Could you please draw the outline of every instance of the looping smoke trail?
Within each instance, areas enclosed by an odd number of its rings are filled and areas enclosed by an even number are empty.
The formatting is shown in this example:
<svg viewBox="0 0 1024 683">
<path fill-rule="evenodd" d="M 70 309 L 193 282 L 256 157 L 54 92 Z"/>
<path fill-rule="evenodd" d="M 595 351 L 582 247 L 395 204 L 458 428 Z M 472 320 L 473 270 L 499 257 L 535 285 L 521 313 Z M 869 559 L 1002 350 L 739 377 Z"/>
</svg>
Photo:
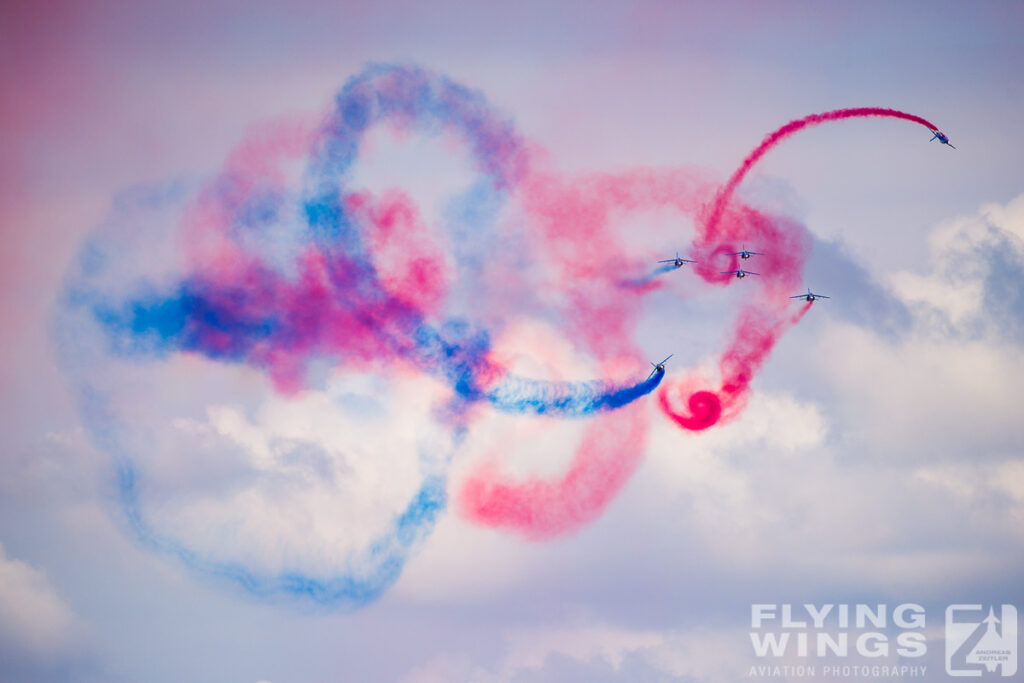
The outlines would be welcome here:
<svg viewBox="0 0 1024 683">
<path fill-rule="evenodd" d="M 698 389 L 692 387 L 696 380 L 676 382 L 664 387 L 658 397 L 659 406 L 666 415 L 682 428 L 692 431 L 702 431 L 716 424 L 727 422 L 738 415 L 745 405 L 751 381 L 765 361 L 777 341 L 788 328 L 800 321 L 813 304 L 808 301 L 793 314 L 781 315 L 767 307 L 759 308 L 747 307 L 741 311 L 734 338 L 719 360 L 719 374 L 722 382 L 716 392 L 706 388 Z M 684 399 L 686 406 L 685 410 L 678 405 Z"/>
<path fill-rule="evenodd" d="M 340 249 L 353 256 L 366 256 L 356 224 L 341 199 L 345 176 L 358 157 L 362 136 L 374 124 L 385 119 L 415 131 L 432 133 L 444 128 L 457 133 L 467 142 L 478 169 L 490 182 L 494 190 L 504 193 L 515 187 L 526 173 L 527 157 L 521 139 L 511 124 L 498 118 L 482 94 L 420 68 L 374 65 L 349 81 L 337 97 L 334 111 L 325 124 L 313 150 L 306 180 L 304 208 L 308 222 L 321 244 Z"/>
<path fill-rule="evenodd" d="M 457 200 L 460 214 L 478 241 L 494 229 L 494 205 L 507 199 L 529 174 L 524 144 L 512 126 L 495 114 L 481 95 L 419 68 L 377 65 L 350 80 L 338 95 L 333 112 L 318 129 L 303 122 L 284 122 L 259 129 L 229 156 L 219 176 L 199 191 L 167 234 L 180 233 L 183 263 L 171 256 L 173 275 L 150 279 L 141 263 L 132 277 L 117 284 L 118 235 L 98 235 L 89 248 L 96 262 L 69 278 L 61 334 L 68 347 L 84 326 L 95 325 L 105 341 L 67 365 L 78 381 L 86 417 L 119 389 L 98 379 L 105 357 L 135 361 L 139 367 L 180 356 L 248 366 L 265 373 L 278 393 L 294 397 L 308 387 L 308 366 L 323 360 L 357 373 L 420 372 L 443 381 L 457 397 L 433 413 L 456 443 L 466 426 L 465 406 L 478 402 L 509 413 L 571 417 L 617 411 L 656 389 L 662 378 L 661 372 L 637 384 L 543 382 L 512 377 L 491 358 L 491 330 L 500 331 L 504 310 L 482 316 L 487 325 L 460 317 L 449 303 L 458 286 L 471 291 L 488 275 L 466 242 L 444 246 L 409 196 L 396 188 L 378 195 L 347 187 L 367 130 L 383 122 L 428 136 L 449 130 L 466 145 L 480 178 Z M 130 424 L 107 418 L 88 420 L 96 440 L 118 460 L 121 510 L 138 541 L 206 575 L 220 577 L 261 598 L 288 595 L 349 609 L 374 599 L 397 578 L 411 553 L 431 531 L 446 502 L 444 457 L 423 468 L 420 487 L 386 531 L 347 561 L 359 571 L 271 571 L 215 556 L 149 522 L 141 498 L 150 474 Z M 643 453 L 644 422 L 633 411 L 589 428 L 568 474 L 545 487 L 546 495 L 534 500 L 530 491 L 508 489 L 506 498 L 535 511 L 531 517 L 563 534 L 596 517 L 625 481 Z M 607 334 L 585 334 L 593 356 L 602 361 L 637 355 L 627 340 L 632 316 L 623 302 L 604 295 L 609 286 L 600 277 L 569 288 L 597 305 L 583 308 L 576 319 Z M 522 257 L 557 264 L 557 247 L 524 241 Z M 286 167 L 306 156 L 308 162 L 299 194 L 288 188 Z M 521 314 L 534 315 L 537 302 L 522 296 L 517 304 Z M 534 289 L 513 276 L 504 285 L 524 292 Z M 529 534 L 544 538 L 550 532 L 534 529 Z"/>
<path fill-rule="evenodd" d="M 721 400 L 715 392 L 704 390 L 698 390 L 690 394 L 686 401 L 687 412 L 683 412 L 672 405 L 672 399 L 668 390 L 658 394 L 659 404 L 663 411 L 680 426 L 691 431 L 701 431 L 710 427 L 718 422 L 722 412 Z"/>
<path fill-rule="evenodd" d="M 544 540 L 575 532 L 580 526 L 596 519 L 629 478 L 641 460 L 646 446 L 647 420 L 640 406 L 634 403 L 618 411 L 601 415 L 590 424 L 567 471 L 562 475 L 546 480 L 535 477 L 516 482 L 503 474 L 495 464 L 485 461 L 467 477 L 458 495 L 458 506 L 463 515 L 486 526 L 513 530 L 532 540 Z"/>
<path fill-rule="evenodd" d="M 534 171 L 525 179 L 520 195 L 528 220 L 532 247 L 550 254 L 550 275 L 544 290 L 564 293 L 559 314 L 579 345 L 601 361 L 639 356 L 631 340 L 640 308 L 635 298 L 622 285 L 623 274 L 640 274 L 650 271 L 650 260 L 627 256 L 616 222 L 635 213 L 658 209 L 693 216 L 700 205 L 700 198 L 711 186 L 691 169 L 639 170 L 615 174 L 596 174 L 575 179 Z M 474 522 L 514 532 L 535 541 L 575 532 L 598 516 L 623 486 L 643 455 L 648 421 L 634 402 L 618 410 L 602 412 L 655 388 L 664 378 L 659 372 L 627 394 L 598 392 L 598 400 L 562 400 L 572 391 L 542 391 L 542 385 L 516 388 L 525 394 L 496 407 L 505 411 L 547 414 L 557 407 L 569 410 L 570 415 L 596 408 L 600 416 L 589 426 L 566 472 L 547 479 L 533 477 L 517 482 L 492 463 L 484 463 L 463 482 L 456 496 L 460 513 Z M 532 402 L 541 394 L 543 412 Z"/>
<path fill-rule="evenodd" d="M 215 561 L 201 555 L 182 542 L 158 533 L 144 519 L 138 495 L 137 474 L 129 461 L 123 461 L 118 468 L 119 497 L 126 518 L 137 539 L 152 550 L 174 557 L 183 564 L 205 575 L 227 580 L 252 595 L 265 598 L 287 595 L 309 599 L 321 604 L 343 609 L 357 609 L 375 600 L 398 579 L 410 553 L 431 533 L 438 518 L 446 506 L 446 485 L 444 477 L 428 475 L 407 506 L 394 520 L 391 529 L 371 543 L 358 558 L 349 562 L 361 568 L 323 577 L 299 570 L 270 573 L 256 571 L 238 562 Z"/>
<path fill-rule="evenodd" d="M 772 251 L 767 260 L 768 272 L 759 276 L 774 284 L 796 284 L 794 277 L 802 271 L 806 251 L 798 241 L 799 231 L 786 228 L 783 221 L 773 220 L 745 207 L 731 211 L 730 204 L 737 187 L 760 159 L 782 141 L 805 128 L 827 122 L 859 117 L 884 117 L 901 119 L 917 123 L 933 131 L 939 128 L 924 118 L 894 109 L 865 107 L 844 109 L 809 115 L 789 122 L 769 134 L 750 152 L 724 185 L 717 191 L 694 242 L 694 250 L 706 258 L 694 269 L 705 281 L 726 284 L 733 276 L 723 272 L 739 268 L 736 257 L 726 255 L 736 250 L 735 241 L 763 244 Z M 788 300 L 780 298 L 770 303 L 753 305 L 745 306 L 737 320 L 735 337 L 719 361 L 723 384 L 717 393 L 708 389 L 693 391 L 680 382 L 664 385 L 659 396 L 659 405 L 665 414 L 683 428 L 698 431 L 730 418 L 742 408 L 751 379 L 771 350 L 780 333 L 806 312 L 805 306 L 795 318 L 787 318 Z M 680 405 L 682 396 L 689 391 L 685 411 Z M 775 261 L 780 255 L 788 260 L 784 265 Z"/>
<path fill-rule="evenodd" d="M 513 480 L 493 462 L 482 462 L 456 489 L 457 510 L 472 521 L 540 540 L 574 532 L 600 515 L 635 470 L 645 450 L 648 423 L 638 399 L 657 389 L 661 409 L 685 429 L 700 430 L 735 417 L 744 406 L 751 382 L 779 337 L 809 309 L 790 314 L 789 289 L 799 281 L 809 242 L 803 226 L 730 201 L 743 176 L 773 145 L 806 126 L 853 116 L 891 116 L 931 124 L 893 109 L 850 109 L 805 117 L 771 133 L 707 204 L 715 187 L 692 169 L 641 170 L 568 179 L 538 169 L 518 131 L 477 92 L 418 67 L 374 65 L 345 82 L 324 122 L 290 121 L 259 129 L 230 154 L 219 175 L 186 202 L 184 190 L 134 198 L 138 206 L 184 207 L 169 224 L 149 227 L 145 215 L 129 222 L 143 229 L 101 229 L 85 246 L 62 299 L 57 336 L 94 440 L 116 459 L 123 516 L 140 543 L 260 597 L 293 596 L 348 609 L 365 605 L 393 583 L 445 509 L 448 460 L 477 415 L 487 409 L 519 415 L 591 419 L 567 469 L 556 477 Z M 373 377 L 372 393 L 330 398 L 359 412 L 355 425 L 380 408 L 372 399 L 401 396 L 398 381 L 427 377 L 426 399 L 400 405 L 403 420 L 426 402 L 425 439 L 399 450 L 419 453 L 417 486 L 375 536 L 330 570 L 266 569 L 207 550 L 146 517 L 160 505 L 142 500 L 156 468 L 147 467 L 147 449 L 174 448 L 155 441 L 156 427 L 136 422 L 147 401 L 125 389 L 108 365 L 130 376 L 123 385 L 145 386 L 144 368 L 163 380 L 192 361 L 201 367 L 244 366 L 267 378 L 276 394 L 297 401 L 314 385 L 315 367 L 341 368 L 351 376 Z M 735 240 L 762 244 L 760 293 L 742 305 L 732 338 L 718 362 L 719 388 L 714 391 L 698 378 L 668 383 L 660 371 L 641 382 L 548 382 L 511 375 L 491 346 L 519 319 L 549 323 L 613 378 L 641 357 L 633 338 L 643 295 L 661 286 L 654 278 L 674 268 L 657 267 L 620 232 L 621 219 L 649 210 L 667 210 L 695 221 L 694 272 L 708 284 L 726 283 L 720 271 L 736 269 Z M 368 131 L 381 124 L 419 135 L 452 137 L 467 152 L 476 177 L 449 200 L 438 230 L 407 192 L 394 188 L 375 193 L 352 185 Z M 247 422 L 241 411 L 218 422 L 207 404 L 207 421 L 182 417 L 160 433 L 178 439 L 229 438 L 250 451 L 244 476 L 259 479 L 277 465 L 278 433 Z M 304 484 L 316 479 L 316 458 L 299 453 Z M 512 201 L 522 211 L 521 226 L 500 219 L 501 208 Z M 300 182 L 289 177 L 295 162 L 306 162 Z M 172 395 L 166 405 L 184 411 Z"/>
</svg>

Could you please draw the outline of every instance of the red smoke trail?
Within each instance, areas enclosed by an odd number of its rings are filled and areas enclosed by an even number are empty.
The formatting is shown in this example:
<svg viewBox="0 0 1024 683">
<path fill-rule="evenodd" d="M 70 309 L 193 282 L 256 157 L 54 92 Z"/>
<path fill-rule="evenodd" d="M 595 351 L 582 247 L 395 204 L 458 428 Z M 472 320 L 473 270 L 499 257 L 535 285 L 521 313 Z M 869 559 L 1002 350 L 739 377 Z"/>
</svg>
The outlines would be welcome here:
<svg viewBox="0 0 1024 683">
<path fill-rule="evenodd" d="M 596 174 L 571 181 L 554 174 L 535 173 L 524 182 L 521 197 L 529 222 L 534 261 L 545 263 L 546 279 L 538 289 L 557 300 L 558 313 L 581 347 L 609 368 L 638 361 L 646 368 L 632 337 L 641 308 L 635 292 L 621 286 L 622 276 L 649 272 L 649 257 L 629 256 L 630 241 L 617 228 L 618 221 L 634 213 L 666 208 L 692 216 L 713 188 L 694 172 L 684 169 L 661 170 L 639 170 L 617 174 Z M 536 541 L 571 533 L 597 518 L 628 480 L 644 454 L 648 423 L 642 408 L 634 404 L 599 417 L 587 429 L 567 470 L 550 478 L 513 479 L 492 463 L 479 466 L 461 483 L 456 499 L 462 516 L 484 525 L 512 530 Z"/>
<path fill-rule="evenodd" d="M 642 458 L 646 447 L 647 420 L 641 404 L 634 403 L 622 409 L 602 415 L 589 426 L 568 470 L 562 476 L 549 480 L 531 478 L 521 481 L 511 481 L 492 463 L 486 463 L 476 468 L 463 484 L 456 501 L 461 514 L 479 524 L 518 531 L 532 540 L 543 540 L 574 532 L 599 516 L 629 478 Z"/>
<path fill-rule="evenodd" d="M 746 158 L 716 194 L 694 244 L 694 251 L 702 261 L 693 270 L 708 282 L 727 283 L 733 276 L 720 272 L 737 269 L 738 257 L 726 255 L 737 250 L 737 240 L 755 244 L 769 253 L 758 259 L 756 272 L 761 272 L 762 286 L 767 286 L 770 301 L 748 303 L 740 313 L 733 341 L 719 360 L 721 385 L 717 392 L 700 388 L 704 381 L 698 377 L 664 383 L 659 393 L 659 404 L 663 411 L 683 428 L 700 431 L 734 416 L 743 408 L 751 379 L 767 357 L 779 336 L 809 309 L 809 303 L 794 316 L 785 316 L 789 303 L 780 289 L 797 285 L 807 251 L 801 231 L 795 226 L 744 207 L 726 213 L 736 189 L 748 173 L 766 153 L 786 138 L 805 128 L 827 122 L 860 117 L 886 117 L 908 120 L 935 131 L 939 128 L 924 118 L 894 109 L 863 107 L 813 114 L 787 123 L 769 134 Z"/>
<path fill-rule="evenodd" d="M 640 310 L 635 292 L 621 286 L 623 275 L 650 271 L 650 261 L 630 256 L 631 238 L 617 229 L 618 223 L 633 214 L 666 208 L 685 216 L 697 216 L 702 199 L 714 190 L 698 173 L 685 169 L 643 170 L 614 174 L 596 174 L 571 181 L 552 174 L 535 173 L 524 182 L 521 196 L 531 230 L 534 261 L 547 263 L 544 271 L 555 274 L 539 289 L 561 293 L 560 313 L 583 348 L 605 363 L 638 355 L 631 336 Z M 587 431 L 567 471 L 549 479 L 512 480 L 494 464 L 481 465 L 464 480 L 456 497 L 460 514 L 482 525 L 509 529 L 538 540 L 571 533 L 597 517 L 626 482 L 642 456 L 648 424 L 633 405 L 603 417 Z M 807 310 L 793 315 L 789 295 L 799 284 L 809 245 L 806 231 L 794 222 L 744 206 L 730 214 L 728 229 L 731 236 L 743 236 L 773 247 L 762 259 L 763 282 L 755 283 L 763 294 L 742 308 L 735 338 L 720 361 L 721 387 L 717 393 L 703 390 L 695 377 L 687 382 L 688 411 L 678 411 L 670 404 L 679 387 L 660 392 L 661 407 L 682 427 L 701 430 L 739 413 L 752 379 L 780 335 Z"/>
<path fill-rule="evenodd" d="M 777 340 L 787 329 L 800 320 L 813 304 L 807 301 L 796 313 L 780 320 L 767 308 L 747 307 L 741 314 L 734 339 L 719 361 L 721 384 L 717 392 L 696 388 L 702 380 L 698 378 L 666 385 L 659 393 L 659 404 L 663 411 L 680 426 L 691 431 L 701 431 L 719 422 L 727 422 L 737 415 L 745 405 L 750 382 L 766 359 Z M 687 395 L 685 409 L 678 404 Z"/>
<path fill-rule="evenodd" d="M 663 382 L 658 397 L 661 410 L 684 429 L 700 431 L 736 416 L 744 407 L 751 381 L 766 359 L 778 338 L 807 311 L 805 306 L 793 315 L 790 295 L 800 284 L 802 271 L 809 249 L 809 238 L 799 224 L 781 217 L 767 215 L 744 205 L 728 213 L 722 224 L 723 239 L 746 239 L 765 251 L 751 270 L 762 274 L 749 284 L 756 290 L 744 303 L 735 321 L 733 338 L 719 360 L 720 387 L 713 391 L 705 379 L 697 375 Z M 694 271 L 710 282 L 732 281 L 733 275 L 721 275 L 713 257 Z M 732 251 L 728 246 L 721 246 L 715 252 Z"/>
<path fill-rule="evenodd" d="M 308 153 L 314 139 L 318 118 L 310 116 L 291 116 L 251 127 L 242 142 L 231 151 L 215 181 L 207 184 L 187 209 L 182 219 L 181 240 L 188 261 L 197 272 L 213 272 L 219 275 L 242 274 L 251 259 L 240 257 L 240 247 L 231 231 L 245 211 L 246 205 L 263 195 L 267 198 L 284 197 L 289 191 L 286 167 L 301 161 Z"/>
<path fill-rule="evenodd" d="M 871 117 L 886 117 L 902 119 L 921 124 L 932 131 L 939 130 L 935 125 L 921 117 L 894 109 L 871 107 L 863 107 L 836 110 L 812 115 L 791 121 L 766 136 L 759 146 L 749 153 L 740 166 L 729 179 L 716 196 L 711 213 L 706 222 L 705 238 L 710 242 L 716 238 L 716 230 L 722 214 L 736 188 L 755 164 L 771 149 L 784 139 L 807 127 L 818 125 L 822 123 L 850 118 Z"/>
<path fill-rule="evenodd" d="M 635 245 L 642 237 L 622 234 L 618 223 L 636 213 L 664 209 L 693 216 L 713 187 L 693 170 L 682 168 L 661 170 L 641 169 L 619 173 L 593 174 L 576 179 L 567 179 L 556 174 L 535 172 L 525 181 L 520 195 L 529 223 L 536 258 L 545 260 L 552 275 L 542 288 L 547 292 L 561 292 L 564 318 L 584 346 L 603 359 L 621 356 L 640 358 L 632 338 L 641 310 L 637 297 L 638 290 L 621 287 L 624 279 L 641 279 L 649 274 L 652 264 L 649 253 L 638 253 Z"/>
<path fill-rule="evenodd" d="M 353 369 L 394 364 L 403 350 L 386 341 L 400 333 L 395 322 L 408 320 L 410 310 L 426 316 L 439 313 L 454 278 L 445 256 L 451 247 L 444 235 L 432 232 L 411 197 L 397 189 L 388 190 L 378 197 L 367 191 L 343 194 L 342 202 L 349 215 L 361 226 L 381 291 L 379 300 L 338 285 L 339 259 L 329 260 L 321 248 L 304 242 L 302 230 L 272 242 L 262 235 L 264 224 L 282 220 L 278 213 L 287 211 L 288 169 L 308 154 L 316 129 L 312 117 L 291 117 L 253 127 L 227 158 L 218 176 L 208 183 L 186 209 L 181 220 L 181 242 L 192 281 L 201 285 L 204 300 L 244 320 L 274 319 L 290 331 L 279 339 L 262 339 L 246 350 L 246 361 L 266 370 L 276 390 L 289 396 L 305 387 L 305 373 L 310 357 L 320 354 L 342 357 Z M 237 342 L 238 331 L 222 329 L 217 325 L 201 325 L 196 334 L 200 345 L 227 355 Z M 277 259 L 288 264 L 280 271 Z"/>
<path fill-rule="evenodd" d="M 345 198 L 346 209 L 365 226 L 365 236 L 374 266 L 383 287 L 399 301 L 424 313 L 433 314 L 438 311 L 448 291 L 453 276 L 445 261 L 448 244 L 438 244 L 444 237 L 432 234 L 427 223 L 421 218 L 417 205 L 403 191 L 391 189 L 378 200 L 366 192 L 348 194 Z"/>
</svg>

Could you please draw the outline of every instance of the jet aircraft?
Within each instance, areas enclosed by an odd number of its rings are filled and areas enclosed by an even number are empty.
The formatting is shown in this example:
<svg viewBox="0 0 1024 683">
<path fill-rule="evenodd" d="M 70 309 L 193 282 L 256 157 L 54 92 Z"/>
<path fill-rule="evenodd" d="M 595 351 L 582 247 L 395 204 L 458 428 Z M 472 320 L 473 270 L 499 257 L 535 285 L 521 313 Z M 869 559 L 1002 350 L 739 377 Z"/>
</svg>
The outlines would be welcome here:
<svg viewBox="0 0 1024 683">
<path fill-rule="evenodd" d="M 763 255 L 762 253 L 745 250 L 745 243 L 740 252 L 730 253 L 729 255 L 741 256 L 739 257 L 744 260 L 750 259 L 749 258 L 754 255 Z"/>
<path fill-rule="evenodd" d="M 676 268 L 680 267 L 686 263 L 693 263 L 696 261 L 679 257 L 678 251 L 674 259 L 663 260 L 659 260 L 658 263 L 671 263 Z"/>
<path fill-rule="evenodd" d="M 792 299 L 804 299 L 808 302 L 812 302 L 819 298 L 826 299 L 831 298 L 828 296 L 813 293 L 808 287 L 807 293 L 793 296 L 789 297 Z"/>
<path fill-rule="evenodd" d="M 654 368 L 650 374 L 645 381 L 649 380 L 656 374 L 660 374 L 665 372 L 665 363 L 675 354 L 670 354 L 670 356 L 665 358 L 664 360 L 657 364 L 651 363 Z"/>
<path fill-rule="evenodd" d="M 943 144 L 947 145 L 954 149 L 958 149 L 950 143 L 948 137 L 939 131 L 934 129 L 933 133 L 933 137 L 929 141 L 937 139 Z"/>
<path fill-rule="evenodd" d="M 748 275 L 761 275 L 758 273 L 741 269 L 726 271 L 722 271 L 722 274 L 734 274 L 738 278 L 742 278 Z"/>
</svg>

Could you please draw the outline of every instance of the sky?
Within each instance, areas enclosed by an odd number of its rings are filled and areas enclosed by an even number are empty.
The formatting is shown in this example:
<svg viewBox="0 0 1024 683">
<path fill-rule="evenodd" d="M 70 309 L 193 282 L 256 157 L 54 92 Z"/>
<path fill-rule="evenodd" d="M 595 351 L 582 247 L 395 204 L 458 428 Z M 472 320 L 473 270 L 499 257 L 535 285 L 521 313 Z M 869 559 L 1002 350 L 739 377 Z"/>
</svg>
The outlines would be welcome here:
<svg viewBox="0 0 1024 683">
<path fill-rule="evenodd" d="M 921 680 L 945 680 L 949 605 L 993 606 L 1004 634 L 1023 629 L 1024 586 L 1024 147 L 1018 133 L 1024 102 L 1024 10 L 1018 2 L 722 2 L 111 2 L 3 3 L 0 14 L 0 680 L 17 681 L 577 681 L 906 680 L 897 667 L 927 667 Z M 889 107 L 933 121 L 957 148 L 949 149 L 920 124 L 891 117 L 848 118 L 803 129 L 766 152 L 727 199 L 719 226 L 707 218 L 721 187 L 767 134 L 795 118 L 853 107 Z M 759 655 L 750 635 L 788 631 L 810 635 L 881 631 L 892 647 L 880 656 Z M 781 605 L 807 617 L 805 605 L 887 606 L 884 627 L 780 627 Z M 920 606 L 925 623 L 903 627 L 892 609 Z M 754 605 L 775 605 L 776 620 L 752 626 Z M 719 252 L 744 245 L 763 254 L 742 262 Z M 695 390 L 713 392 L 717 408 L 686 403 Z M 921 638 L 922 651 L 896 652 L 899 635 Z M 747 278 L 718 277 L 717 265 L 764 273 Z M 826 665 L 870 665 L 850 676 L 825 673 Z M 789 301 L 808 287 L 832 298 Z M 658 268 L 677 253 L 699 263 Z M 715 416 L 696 428 L 690 412 Z M 672 354 L 661 374 L 648 365 Z"/>
</svg>

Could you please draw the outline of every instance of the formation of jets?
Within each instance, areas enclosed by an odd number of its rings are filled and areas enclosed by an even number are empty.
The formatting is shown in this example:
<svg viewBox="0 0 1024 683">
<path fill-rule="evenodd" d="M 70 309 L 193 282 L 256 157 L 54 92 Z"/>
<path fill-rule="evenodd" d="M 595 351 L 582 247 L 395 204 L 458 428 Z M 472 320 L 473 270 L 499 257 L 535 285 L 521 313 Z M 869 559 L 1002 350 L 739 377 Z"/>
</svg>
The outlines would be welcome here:
<svg viewBox="0 0 1024 683">
<path fill-rule="evenodd" d="M 727 253 L 730 256 L 737 256 L 744 260 L 746 260 L 754 256 L 764 255 L 764 253 L 748 250 L 743 243 L 740 251 Z M 656 261 L 659 263 L 665 263 L 672 264 L 676 269 L 687 263 L 696 263 L 691 259 L 686 259 L 679 256 L 678 252 L 676 252 L 675 258 Z M 723 274 L 735 275 L 735 277 L 741 279 L 749 275 L 760 275 L 760 273 L 739 268 L 738 269 L 726 271 L 719 271 Z M 809 302 L 822 298 L 826 299 L 831 297 L 823 295 L 815 294 L 808 288 L 807 293 L 796 295 L 789 298 L 794 299 L 802 298 Z M 664 371 L 664 361 L 655 366 L 656 371 Z M 943 135 L 943 142 L 948 143 Z M 941 136 L 941 133 L 936 132 L 936 134 Z"/>
<path fill-rule="evenodd" d="M 829 299 L 829 296 L 814 293 L 808 287 L 807 292 L 789 297 L 791 299 L 802 299 L 811 304 L 818 299 Z M 759 252 L 748 250 L 745 244 L 741 244 L 741 251 L 728 253 L 729 256 L 737 256 L 744 261 L 756 256 L 765 255 Z M 954 149 L 958 149 L 950 143 L 948 136 L 936 129 L 930 131 L 934 134 L 929 141 L 936 140 Z M 657 263 L 670 263 L 677 269 L 686 263 L 695 263 L 693 260 L 681 258 L 677 252 L 674 259 L 661 260 Z M 736 275 L 735 277 L 741 279 L 749 275 L 760 275 L 757 273 L 739 268 L 734 270 L 721 271 L 722 274 Z M 647 379 L 665 372 L 665 363 L 673 356 L 671 355 L 658 364 L 650 363 L 654 368 Z"/>
<path fill-rule="evenodd" d="M 805 293 L 791 296 L 790 299 L 803 299 L 809 303 L 813 303 L 816 299 L 829 299 L 829 296 L 813 293 L 809 287 Z M 645 381 L 649 380 L 653 377 L 664 373 L 666 362 L 675 354 L 671 354 L 659 363 L 650 363 L 653 369 Z M 747 260 L 751 257 L 764 255 L 764 253 L 748 250 L 743 243 L 740 251 L 728 253 L 729 256 L 737 256 L 741 259 Z M 656 261 L 659 263 L 672 264 L 673 268 L 678 268 L 687 263 L 695 263 L 694 260 L 682 258 L 677 252 L 675 258 Z M 740 268 L 735 270 L 721 271 L 722 274 L 729 274 L 741 279 L 749 275 L 761 275 L 758 273 Z M 935 131 L 942 143 L 949 144 L 948 140 L 942 134 Z"/>
</svg>

